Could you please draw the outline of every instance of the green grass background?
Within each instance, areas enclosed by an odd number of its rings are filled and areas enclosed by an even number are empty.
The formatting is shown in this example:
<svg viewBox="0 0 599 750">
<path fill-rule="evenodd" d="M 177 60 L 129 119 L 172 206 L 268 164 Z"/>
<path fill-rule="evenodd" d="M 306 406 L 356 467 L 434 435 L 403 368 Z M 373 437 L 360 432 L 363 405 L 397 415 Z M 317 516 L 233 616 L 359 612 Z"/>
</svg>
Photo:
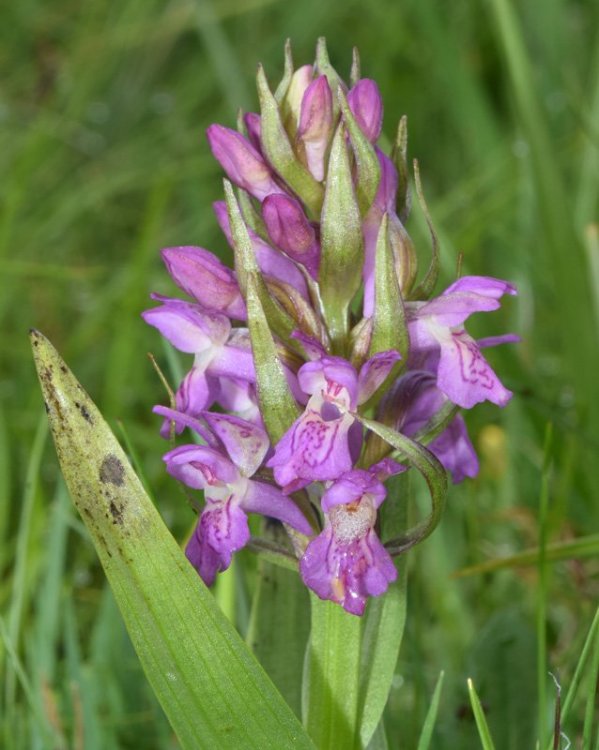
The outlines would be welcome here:
<svg viewBox="0 0 599 750">
<path fill-rule="evenodd" d="M 521 295 L 471 327 L 478 334 L 518 331 L 523 344 L 493 350 L 489 357 L 516 397 L 504 411 L 480 405 L 467 418 L 483 464 L 480 477 L 452 489 L 442 528 L 411 556 L 408 626 L 386 716 L 392 747 L 415 748 L 439 671 L 446 674 L 432 749 L 480 747 L 468 702 L 466 677 L 473 677 L 499 750 L 532 748 L 540 730 L 548 741 L 556 690 L 548 669 L 568 688 L 596 607 L 599 589 L 596 543 L 588 558 L 510 569 L 455 580 L 451 575 L 460 568 L 536 545 L 542 536 L 554 543 L 598 532 L 599 370 L 599 83 L 599 5 L 591 0 L 453 0 L 390 0 L 292 3 L 272 0 L 74 2 L 25 0 L 1 6 L 0 23 L 0 594 L 0 747 L 44 748 L 42 725 L 52 723 L 68 748 L 173 748 L 178 747 L 143 677 L 85 531 L 64 490 L 46 428 L 26 333 L 34 325 L 52 339 L 120 436 L 126 435 L 170 529 L 182 539 L 193 519 L 184 497 L 162 468 L 162 444 L 150 406 L 166 399 L 146 354 L 150 350 L 169 368 L 159 337 L 139 319 L 150 291 L 173 292 L 157 253 L 165 245 L 198 244 L 229 257 L 210 206 L 221 197 L 221 172 L 208 150 L 203 130 L 213 121 L 233 126 L 238 106 L 255 110 L 254 71 L 260 60 L 273 83 L 281 75 L 284 38 L 291 36 L 297 65 L 312 61 L 316 37 L 326 35 L 333 64 L 347 77 L 353 44 L 360 48 L 363 75 L 377 79 L 385 100 L 385 133 L 392 139 L 399 116 L 408 114 L 411 156 L 419 159 L 427 199 L 442 240 L 444 281 L 451 278 L 461 251 L 464 272 L 499 276 L 517 282 Z M 594 712 L 592 669 L 585 663 L 580 691 L 564 728 L 575 747 L 583 747 L 584 716 Z M 417 210 L 408 226 L 425 258 L 429 243 Z M 244 600 L 238 597 L 234 613 L 242 630 L 247 624 Z M 546 513 L 540 513 L 543 473 L 547 482 Z M 554 427 L 550 449 L 543 448 L 548 422 Z"/>
</svg>

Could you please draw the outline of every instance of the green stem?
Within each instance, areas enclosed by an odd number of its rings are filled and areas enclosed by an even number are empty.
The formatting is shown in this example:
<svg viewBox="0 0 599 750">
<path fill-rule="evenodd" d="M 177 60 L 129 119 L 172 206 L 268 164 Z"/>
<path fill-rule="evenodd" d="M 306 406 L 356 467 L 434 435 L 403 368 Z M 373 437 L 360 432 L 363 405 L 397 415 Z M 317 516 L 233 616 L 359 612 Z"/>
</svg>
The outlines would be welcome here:
<svg viewBox="0 0 599 750">
<path fill-rule="evenodd" d="M 304 725 L 319 750 L 350 750 L 359 747 L 359 734 L 358 719 L 361 636 L 361 619 L 346 612 L 340 606 L 327 601 L 322 601 L 311 594 L 311 634 L 306 665 L 304 705 Z"/>
</svg>

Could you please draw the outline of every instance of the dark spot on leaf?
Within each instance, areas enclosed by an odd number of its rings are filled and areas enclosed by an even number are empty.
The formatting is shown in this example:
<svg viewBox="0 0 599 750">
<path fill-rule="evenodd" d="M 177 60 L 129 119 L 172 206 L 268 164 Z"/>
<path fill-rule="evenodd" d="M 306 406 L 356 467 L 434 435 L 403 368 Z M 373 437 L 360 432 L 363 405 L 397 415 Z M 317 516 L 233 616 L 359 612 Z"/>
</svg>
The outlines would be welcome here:
<svg viewBox="0 0 599 750">
<path fill-rule="evenodd" d="M 60 367 L 61 372 L 66 373 L 67 373 L 67 369 L 65 365 L 63 364 L 61 364 Z"/>
<path fill-rule="evenodd" d="M 45 401 L 44 400 L 44 405 L 46 413 L 48 413 L 50 412 L 50 408 L 47 402 Z"/>
<path fill-rule="evenodd" d="M 122 486 L 124 483 L 124 467 L 120 460 L 114 454 L 108 454 L 104 459 L 100 467 L 99 474 L 100 481 L 103 483 L 109 483 L 118 486 Z"/>
<path fill-rule="evenodd" d="M 93 420 L 90 414 L 85 405 L 75 401 L 75 406 L 80 412 L 83 417 L 88 423 L 93 424 Z"/>
<path fill-rule="evenodd" d="M 123 524 L 123 515 L 122 508 L 118 507 L 114 501 L 115 500 L 111 500 L 109 507 L 110 512 L 114 523 L 121 525 Z"/>
</svg>

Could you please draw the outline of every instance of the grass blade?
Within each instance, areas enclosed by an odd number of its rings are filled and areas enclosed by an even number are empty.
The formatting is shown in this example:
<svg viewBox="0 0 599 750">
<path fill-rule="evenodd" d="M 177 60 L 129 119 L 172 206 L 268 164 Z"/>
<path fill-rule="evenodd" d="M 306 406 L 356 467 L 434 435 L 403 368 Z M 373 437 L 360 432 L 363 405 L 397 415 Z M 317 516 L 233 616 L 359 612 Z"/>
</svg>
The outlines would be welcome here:
<svg viewBox="0 0 599 750">
<path fill-rule="evenodd" d="M 441 671 L 439 675 L 427 714 L 425 720 L 418 743 L 417 750 L 428 750 L 436 721 L 442 688 L 444 677 L 444 671 Z"/>
<path fill-rule="evenodd" d="M 483 709 L 471 679 L 467 681 L 470 700 L 476 723 L 483 750 L 495 750 Z"/>
</svg>

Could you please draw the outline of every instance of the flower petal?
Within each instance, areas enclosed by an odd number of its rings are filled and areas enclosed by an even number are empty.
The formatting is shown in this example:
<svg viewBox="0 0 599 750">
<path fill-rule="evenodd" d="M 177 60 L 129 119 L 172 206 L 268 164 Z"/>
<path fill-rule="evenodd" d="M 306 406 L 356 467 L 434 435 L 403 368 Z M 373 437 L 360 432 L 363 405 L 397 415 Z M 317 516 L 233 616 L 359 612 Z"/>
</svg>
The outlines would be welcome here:
<svg viewBox="0 0 599 750">
<path fill-rule="evenodd" d="M 312 527 L 296 504 L 279 489 L 264 482 L 254 481 L 248 481 L 248 487 L 241 504 L 245 510 L 274 518 L 293 527 L 300 532 L 308 536 L 313 534 Z"/>
<path fill-rule="evenodd" d="M 389 583 L 397 579 L 397 571 L 388 553 L 380 542 L 374 531 L 370 530 L 365 536 L 346 543 L 336 540 L 331 526 L 329 526 L 310 543 L 300 561 L 300 573 L 305 584 L 315 592 L 321 599 L 330 600 L 340 604 L 346 611 L 360 616 L 364 612 L 367 595 L 377 596 L 385 592 Z"/>
<path fill-rule="evenodd" d="M 322 511 L 328 512 L 333 506 L 356 503 L 365 495 L 369 495 L 371 501 L 374 508 L 378 508 L 386 497 L 386 491 L 384 486 L 371 471 L 355 469 L 344 474 L 333 483 L 324 493 L 321 502 Z"/>
<path fill-rule="evenodd" d="M 512 396 L 511 392 L 505 388 L 481 353 L 475 341 L 464 331 L 449 332 L 440 342 L 441 348 L 437 376 L 438 387 L 446 394 L 451 401 L 464 408 L 469 408 L 483 401 L 488 400 L 500 406 L 505 406 Z"/>
<path fill-rule="evenodd" d="M 214 581 L 217 572 L 225 571 L 230 565 L 233 553 L 246 545 L 250 538 L 250 534 L 246 515 L 232 497 L 225 501 L 207 502 L 196 527 L 195 531 L 186 548 L 186 555 L 207 585 L 211 585 Z"/>
<path fill-rule="evenodd" d="M 275 480 L 287 493 L 303 487 L 313 481 L 321 481 L 334 479 L 351 469 L 353 462 L 349 441 L 349 431 L 354 423 L 354 418 L 347 414 L 329 421 L 324 420 L 319 411 L 307 408 L 305 412 L 297 419 L 275 447 L 275 453 L 266 465 L 274 469 Z"/>
<path fill-rule="evenodd" d="M 390 373 L 396 362 L 401 359 L 401 355 L 396 350 L 388 350 L 376 354 L 365 362 L 361 368 L 358 379 L 358 404 L 365 403 L 376 391 L 383 383 Z"/>
<path fill-rule="evenodd" d="M 505 294 L 516 295 L 517 291 L 516 287 L 509 282 L 491 277 L 481 276 L 465 276 L 460 278 L 446 289 L 443 293 L 445 295 L 457 292 L 473 293 L 484 296 L 498 299 Z"/>
<path fill-rule="evenodd" d="M 183 301 L 161 298 L 165 302 L 162 306 L 142 312 L 142 316 L 147 323 L 157 328 L 170 343 L 182 352 L 191 353 L 199 353 L 207 350 L 214 345 L 225 343 L 230 330 L 230 323 L 226 316 L 216 313 L 204 311 L 198 306 Z"/>
<path fill-rule="evenodd" d="M 448 426 L 428 447 L 451 474 L 453 483 L 459 483 L 467 477 L 473 478 L 478 475 L 479 465 L 477 455 L 468 434 L 465 422 L 461 415 L 457 415 Z"/>
<path fill-rule="evenodd" d="M 217 413 L 205 412 L 201 415 L 214 433 L 222 442 L 230 458 L 240 471 L 243 476 L 250 477 L 257 471 L 265 456 L 269 446 L 269 440 L 265 431 L 259 426 L 235 416 Z"/>
<path fill-rule="evenodd" d="M 170 451 L 163 456 L 167 470 L 174 477 L 193 489 L 206 489 L 212 487 L 222 487 L 231 485 L 239 480 L 239 472 L 233 463 L 218 451 L 207 446 L 183 445 Z"/>
</svg>

